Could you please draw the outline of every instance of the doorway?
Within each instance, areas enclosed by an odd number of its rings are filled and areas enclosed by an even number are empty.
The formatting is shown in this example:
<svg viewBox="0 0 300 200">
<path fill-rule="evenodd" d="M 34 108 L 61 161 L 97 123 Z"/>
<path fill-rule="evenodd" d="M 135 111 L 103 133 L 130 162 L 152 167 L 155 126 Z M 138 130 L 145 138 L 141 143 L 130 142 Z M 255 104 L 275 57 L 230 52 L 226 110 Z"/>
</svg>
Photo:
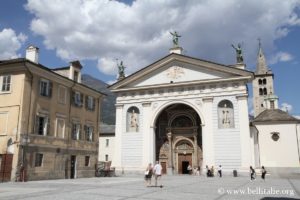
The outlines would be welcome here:
<svg viewBox="0 0 300 200">
<path fill-rule="evenodd" d="M 181 174 L 189 174 L 188 169 L 187 171 L 188 165 L 191 165 L 192 167 L 192 154 L 178 154 L 178 173 Z"/>
<path fill-rule="evenodd" d="M 71 155 L 71 165 L 70 178 L 72 179 L 76 178 L 76 156 L 75 155 Z"/>
</svg>

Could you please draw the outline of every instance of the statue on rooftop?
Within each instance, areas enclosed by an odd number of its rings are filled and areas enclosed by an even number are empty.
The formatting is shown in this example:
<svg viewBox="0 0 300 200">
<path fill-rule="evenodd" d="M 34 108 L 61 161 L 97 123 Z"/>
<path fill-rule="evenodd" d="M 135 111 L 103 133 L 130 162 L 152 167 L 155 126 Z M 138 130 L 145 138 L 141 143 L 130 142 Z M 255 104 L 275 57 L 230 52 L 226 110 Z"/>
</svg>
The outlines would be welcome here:
<svg viewBox="0 0 300 200">
<path fill-rule="evenodd" d="M 123 65 L 123 61 L 120 61 L 120 63 L 117 63 L 118 68 L 119 72 L 119 79 L 121 79 L 125 77 L 125 66 Z"/>
<path fill-rule="evenodd" d="M 238 63 L 243 63 L 243 57 L 242 52 L 241 45 L 240 42 L 237 46 L 236 48 L 233 44 L 231 46 L 235 49 L 236 53 L 237 64 Z"/>
<path fill-rule="evenodd" d="M 178 45 L 179 36 L 180 37 L 182 36 L 178 35 L 178 34 L 175 30 L 174 33 L 170 32 L 170 33 L 173 37 L 173 44 L 176 48 Z"/>
</svg>

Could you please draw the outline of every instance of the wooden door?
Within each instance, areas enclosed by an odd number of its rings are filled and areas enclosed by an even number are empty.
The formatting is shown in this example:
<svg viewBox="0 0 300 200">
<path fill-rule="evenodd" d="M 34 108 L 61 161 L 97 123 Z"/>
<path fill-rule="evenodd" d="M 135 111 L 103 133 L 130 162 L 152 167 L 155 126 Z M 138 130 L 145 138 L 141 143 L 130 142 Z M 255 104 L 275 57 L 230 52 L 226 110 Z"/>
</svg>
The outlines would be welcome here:
<svg viewBox="0 0 300 200">
<path fill-rule="evenodd" d="M 166 174 L 167 171 L 166 166 L 166 162 L 161 162 L 162 170 L 162 174 Z"/>
<path fill-rule="evenodd" d="M 192 166 L 192 154 L 178 154 L 178 174 L 184 174 L 182 173 L 186 171 L 186 169 L 182 169 L 184 168 L 182 166 L 184 165 L 185 166 L 188 161 L 188 164 Z"/>
<path fill-rule="evenodd" d="M 12 165 L 13 158 L 13 154 L 3 154 L 1 155 L 0 156 L 1 156 L 0 169 L 0 178 L 1 182 L 10 181 L 11 177 Z"/>
</svg>

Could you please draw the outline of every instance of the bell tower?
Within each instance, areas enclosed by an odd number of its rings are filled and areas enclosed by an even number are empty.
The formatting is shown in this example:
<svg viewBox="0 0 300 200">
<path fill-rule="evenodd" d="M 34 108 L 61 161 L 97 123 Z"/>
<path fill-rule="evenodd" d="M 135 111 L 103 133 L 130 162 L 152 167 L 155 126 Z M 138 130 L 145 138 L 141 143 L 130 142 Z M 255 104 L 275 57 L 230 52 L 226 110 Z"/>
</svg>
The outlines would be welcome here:
<svg viewBox="0 0 300 200">
<path fill-rule="evenodd" d="M 266 60 L 262 49 L 260 39 L 259 41 L 259 49 L 257 59 L 257 64 L 255 73 L 255 77 L 252 83 L 253 89 L 253 99 L 254 113 L 254 117 L 258 116 L 261 112 L 265 110 L 266 109 L 275 108 L 279 107 L 277 105 L 273 106 L 270 106 L 267 102 L 270 96 L 270 95 L 274 96 L 274 88 L 273 83 L 274 75 L 270 69 L 269 70 L 266 64 Z M 278 101 L 277 100 L 273 102 L 277 104 Z"/>
</svg>

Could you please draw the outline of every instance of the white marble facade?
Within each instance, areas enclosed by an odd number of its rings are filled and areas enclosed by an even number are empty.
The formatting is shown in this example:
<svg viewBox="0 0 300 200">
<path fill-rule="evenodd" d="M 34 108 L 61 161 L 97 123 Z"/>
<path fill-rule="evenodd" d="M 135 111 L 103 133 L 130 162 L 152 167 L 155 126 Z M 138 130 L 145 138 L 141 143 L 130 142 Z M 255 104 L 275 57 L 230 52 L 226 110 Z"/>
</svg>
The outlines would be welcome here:
<svg viewBox="0 0 300 200">
<path fill-rule="evenodd" d="M 116 108 L 116 129 L 114 159 L 112 164 L 117 170 L 125 173 L 143 171 L 148 163 L 154 163 L 158 158 L 157 142 L 158 120 L 169 118 L 161 113 L 165 111 L 176 112 L 176 105 L 180 105 L 188 111 L 193 111 L 198 119 L 197 123 L 188 127 L 174 127 L 166 125 L 167 129 L 162 128 L 171 144 L 173 151 L 168 155 L 162 155 L 168 157 L 167 170 L 172 170 L 176 173 L 181 173 L 184 162 L 180 163 L 179 150 L 176 146 L 182 140 L 191 145 L 192 158 L 190 161 L 194 167 L 201 165 L 201 167 L 222 165 L 224 171 L 241 170 L 247 170 L 249 166 L 254 164 L 253 152 L 254 152 L 253 140 L 250 136 L 247 99 L 248 93 L 246 84 L 253 79 L 253 73 L 242 69 L 241 66 L 227 66 L 173 53 L 167 56 L 132 75 L 110 86 L 110 90 L 118 94 Z M 184 151 L 184 156 L 189 153 Z"/>
</svg>

